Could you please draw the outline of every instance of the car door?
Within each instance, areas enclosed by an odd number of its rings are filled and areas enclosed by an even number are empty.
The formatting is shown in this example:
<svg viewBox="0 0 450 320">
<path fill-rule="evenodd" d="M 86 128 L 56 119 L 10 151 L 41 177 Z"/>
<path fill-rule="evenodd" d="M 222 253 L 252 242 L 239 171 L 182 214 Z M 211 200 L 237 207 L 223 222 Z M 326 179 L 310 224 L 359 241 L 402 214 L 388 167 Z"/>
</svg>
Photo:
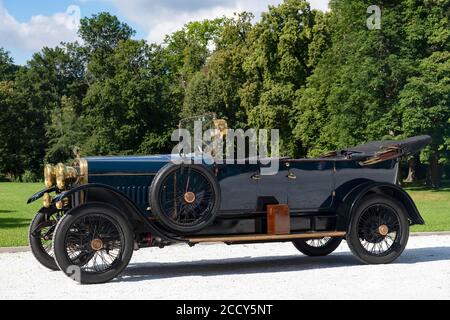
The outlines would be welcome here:
<svg viewBox="0 0 450 320">
<path fill-rule="evenodd" d="M 218 166 L 217 176 L 221 191 L 221 204 L 220 211 L 224 212 L 229 211 L 234 213 L 239 212 L 253 212 L 256 210 L 258 177 L 259 168 L 257 164 L 240 164 L 234 163 L 232 164 L 223 164 Z"/>
<path fill-rule="evenodd" d="M 278 170 L 275 174 L 271 175 L 267 175 L 261 174 L 262 168 L 271 166 L 269 165 L 260 164 L 260 169 L 258 187 L 258 197 L 270 198 L 272 197 L 280 204 L 288 204 L 288 178 L 287 180 L 288 169 L 287 162 L 282 159 L 277 159 L 278 163 Z"/>
<path fill-rule="evenodd" d="M 333 179 L 334 169 L 334 165 L 332 161 L 314 160 L 293 160 L 289 162 L 288 185 L 288 203 L 291 211 L 300 210 L 313 210 L 329 208 L 332 204 L 334 185 Z"/>
</svg>

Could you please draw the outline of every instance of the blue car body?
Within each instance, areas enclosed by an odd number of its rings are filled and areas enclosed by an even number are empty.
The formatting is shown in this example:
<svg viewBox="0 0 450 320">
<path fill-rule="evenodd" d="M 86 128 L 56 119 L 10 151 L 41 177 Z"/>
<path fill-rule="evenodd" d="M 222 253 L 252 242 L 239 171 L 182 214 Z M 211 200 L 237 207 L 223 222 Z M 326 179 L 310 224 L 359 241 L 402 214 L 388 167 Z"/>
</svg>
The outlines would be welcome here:
<svg viewBox="0 0 450 320">
<path fill-rule="evenodd" d="M 261 175 L 262 164 L 247 162 L 243 164 L 234 163 L 212 164 L 203 163 L 214 175 L 220 187 L 221 201 L 215 220 L 195 235 L 217 235 L 260 234 L 266 232 L 264 223 L 268 204 L 287 204 L 290 210 L 291 232 L 320 231 L 347 231 L 353 208 L 364 195 L 371 193 L 387 194 L 397 198 L 407 208 L 411 224 L 423 224 L 424 222 L 412 200 L 398 185 L 399 159 L 402 152 L 367 165 L 363 162 L 375 154 L 353 151 L 349 157 L 349 151 L 342 151 L 316 159 L 301 159 L 279 158 L 279 171 L 273 175 Z M 184 241 L 185 236 L 166 229 L 160 225 L 152 210 L 152 204 L 149 198 L 150 187 L 156 175 L 168 165 L 173 159 L 171 155 L 156 155 L 152 156 L 132 156 L 90 157 L 85 158 L 88 168 L 87 183 L 62 192 L 53 199 L 53 203 L 70 196 L 73 205 L 77 205 L 78 194 L 89 191 L 91 200 L 105 201 L 113 203 L 127 211 L 133 221 L 139 224 L 138 230 L 143 234 L 150 233 L 171 241 Z M 29 201 L 37 200 L 43 191 L 31 197 Z"/>
</svg>

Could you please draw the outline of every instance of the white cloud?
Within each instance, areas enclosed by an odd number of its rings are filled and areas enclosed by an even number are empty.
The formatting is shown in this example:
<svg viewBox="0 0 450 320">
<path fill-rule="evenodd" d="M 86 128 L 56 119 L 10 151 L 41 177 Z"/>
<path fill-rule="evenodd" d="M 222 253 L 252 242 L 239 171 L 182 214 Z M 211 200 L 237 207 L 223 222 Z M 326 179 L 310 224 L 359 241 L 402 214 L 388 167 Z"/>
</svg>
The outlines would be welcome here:
<svg viewBox="0 0 450 320">
<path fill-rule="evenodd" d="M 328 11 L 328 6 L 329 0 L 310 0 L 311 7 L 314 9 L 318 9 L 324 11 Z"/>
<path fill-rule="evenodd" d="M 254 13 L 256 18 L 260 18 L 261 12 L 266 11 L 268 5 L 278 5 L 284 0 L 75 0 L 82 8 L 85 2 L 104 2 L 104 4 L 113 5 L 117 8 L 118 13 L 126 19 L 132 26 L 136 25 L 147 34 L 147 40 L 154 42 L 161 42 L 165 35 L 180 29 L 187 22 L 226 16 L 232 16 L 234 12 L 249 11 Z M 0 46 L 6 48 L 15 54 L 19 59 L 18 63 L 22 64 L 30 57 L 32 53 L 40 50 L 45 46 L 53 47 L 63 42 L 78 40 L 77 31 L 80 16 L 79 7 L 71 6 L 64 12 L 60 12 L 49 16 L 41 15 L 32 16 L 28 21 L 18 21 L 8 11 L 0 0 Z M 309 0 L 313 9 L 327 10 L 328 0 Z"/>
<path fill-rule="evenodd" d="M 62 12 L 56 13 L 50 16 L 38 15 L 32 16 L 29 21 L 23 22 L 17 21 L 7 10 L 0 0 L 0 45 L 14 50 L 35 51 L 39 50 L 46 46 L 52 47 L 57 45 L 62 41 L 73 41 L 77 39 L 77 31 L 80 15 L 78 6 L 69 6 L 66 12 Z"/>
<path fill-rule="evenodd" d="M 111 0 L 121 14 L 130 21 L 139 25 L 148 32 L 147 40 L 154 42 L 161 42 L 165 35 L 180 29 L 186 22 L 214 18 L 224 16 L 232 16 L 234 12 L 247 11 L 253 12 L 258 19 L 262 11 L 266 11 L 268 5 L 277 5 L 283 2 L 283 0 L 194 0 L 190 1 L 182 0 L 154 0 L 150 1 L 142 0 Z M 327 10 L 328 0 L 310 0 L 311 6 L 316 9 Z"/>
</svg>

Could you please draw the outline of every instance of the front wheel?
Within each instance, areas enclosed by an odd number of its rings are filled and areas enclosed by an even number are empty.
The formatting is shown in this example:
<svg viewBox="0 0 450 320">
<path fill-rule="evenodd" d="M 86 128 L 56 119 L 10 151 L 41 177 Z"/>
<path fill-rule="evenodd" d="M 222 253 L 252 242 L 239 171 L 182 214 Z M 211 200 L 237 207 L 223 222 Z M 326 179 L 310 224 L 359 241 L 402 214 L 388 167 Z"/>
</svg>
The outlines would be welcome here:
<svg viewBox="0 0 450 320">
<path fill-rule="evenodd" d="M 61 270 L 75 281 L 85 284 L 103 283 L 111 280 L 119 275 L 129 263 L 133 252 L 134 236 L 128 221 L 114 208 L 102 203 L 89 203 L 73 209 L 63 216 L 56 227 L 53 245 L 56 262 Z"/>
<path fill-rule="evenodd" d="M 409 222 L 407 212 L 403 205 L 394 199 L 384 195 L 371 195 L 362 199 L 361 204 L 358 205 L 352 218 L 347 235 L 347 243 L 353 254 L 362 262 L 368 264 L 385 264 L 390 263 L 399 257 L 404 250 L 407 244 L 409 236 Z"/>
<path fill-rule="evenodd" d="M 293 241 L 293 245 L 302 253 L 308 256 L 325 256 L 330 254 L 335 251 L 342 241 L 342 238 L 338 238 L 324 237 L 325 238 L 307 240 L 301 239 L 297 239 Z"/>
<path fill-rule="evenodd" d="M 38 212 L 33 219 L 30 225 L 29 232 L 29 243 L 31 251 L 34 256 L 42 265 L 51 270 L 55 271 L 59 270 L 59 269 L 54 259 L 52 244 L 54 230 L 58 221 L 56 215 L 49 216 L 42 212 Z"/>
</svg>

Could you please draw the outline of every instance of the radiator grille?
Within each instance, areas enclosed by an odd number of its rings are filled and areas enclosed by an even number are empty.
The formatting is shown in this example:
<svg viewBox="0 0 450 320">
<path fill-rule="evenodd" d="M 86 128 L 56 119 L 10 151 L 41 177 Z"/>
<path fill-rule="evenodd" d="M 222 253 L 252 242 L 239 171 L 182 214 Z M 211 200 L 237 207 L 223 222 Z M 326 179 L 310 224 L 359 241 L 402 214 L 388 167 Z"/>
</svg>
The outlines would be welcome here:
<svg viewBox="0 0 450 320">
<path fill-rule="evenodd" d="M 148 193 L 149 187 L 147 186 L 120 186 L 116 188 L 125 194 L 137 205 L 141 207 L 144 207 L 148 205 Z"/>
</svg>

